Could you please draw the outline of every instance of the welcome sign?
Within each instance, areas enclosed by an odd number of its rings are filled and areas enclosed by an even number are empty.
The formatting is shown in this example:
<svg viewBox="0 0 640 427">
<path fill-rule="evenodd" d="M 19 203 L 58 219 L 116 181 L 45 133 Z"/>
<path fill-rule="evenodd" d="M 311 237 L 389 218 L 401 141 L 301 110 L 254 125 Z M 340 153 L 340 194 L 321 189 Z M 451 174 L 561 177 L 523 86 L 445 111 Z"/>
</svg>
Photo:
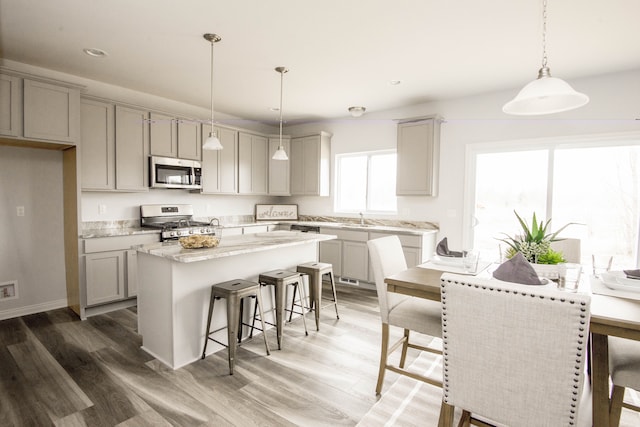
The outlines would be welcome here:
<svg viewBox="0 0 640 427">
<path fill-rule="evenodd" d="M 256 204 L 256 220 L 298 220 L 298 206 L 294 204 L 279 204 L 275 205 L 269 204 Z"/>
</svg>

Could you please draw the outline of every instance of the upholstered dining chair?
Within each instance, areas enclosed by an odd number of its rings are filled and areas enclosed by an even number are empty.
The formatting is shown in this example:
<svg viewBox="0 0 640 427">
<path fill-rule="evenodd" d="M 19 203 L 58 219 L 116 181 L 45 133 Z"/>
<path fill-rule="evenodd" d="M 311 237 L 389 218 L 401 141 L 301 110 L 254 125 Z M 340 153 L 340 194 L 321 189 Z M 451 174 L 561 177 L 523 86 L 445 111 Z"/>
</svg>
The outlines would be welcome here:
<svg viewBox="0 0 640 427">
<path fill-rule="evenodd" d="M 380 394 L 383 385 L 386 369 L 434 385 L 441 386 L 441 382 L 408 370 L 404 367 L 408 348 L 412 348 L 441 354 L 440 350 L 416 344 L 410 341 L 410 332 L 413 331 L 433 337 L 441 337 L 441 327 L 440 306 L 439 302 L 388 292 L 384 279 L 389 276 L 407 269 L 407 265 L 399 238 L 394 235 L 367 241 L 372 269 L 374 274 L 382 324 L 382 331 L 381 352 L 376 394 Z M 404 329 L 402 337 L 389 347 L 390 333 L 390 325 Z M 397 366 L 389 363 L 389 356 L 401 346 L 400 362 Z"/>
<path fill-rule="evenodd" d="M 614 427 L 619 425 L 622 407 L 640 412 L 640 407 L 623 401 L 625 389 L 630 388 L 640 392 L 640 342 L 617 337 L 608 337 L 609 353 L 609 360 L 611 381 L 613 384 L 611 396 L 610 415 L 610 426 Z"/>
<path fill-rule="evenodd" d="M 471 420 L 479 419 L 510 426 L 578 426 L 578 412 L 584 384 L 590 313 L 590 294 L 566 293 L 557 289 L 555 285 L 539 286 L 524 285 L 485 278 L 445 273 L 441 278 L 441 293 L 443 336 L 443 395 L 440 418 L 440 426 L 452 427 L 454 407 L 462 409 L 461 425 L 468 425 Z"/>
</svg>

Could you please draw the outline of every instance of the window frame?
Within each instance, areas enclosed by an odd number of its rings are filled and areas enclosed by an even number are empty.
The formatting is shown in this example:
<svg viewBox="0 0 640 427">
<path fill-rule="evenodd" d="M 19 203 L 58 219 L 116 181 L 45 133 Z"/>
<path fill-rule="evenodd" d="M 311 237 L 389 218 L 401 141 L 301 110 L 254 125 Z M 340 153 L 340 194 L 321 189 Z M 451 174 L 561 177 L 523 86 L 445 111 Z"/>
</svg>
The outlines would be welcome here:
<svg viewBox="0 0 640 427">
<path fill-rule="evenodd" d="M 383 149 L 379 150 L 344 153 L 336 154 L 335 159 L 336 170 L 335 173 L 335 191 L 334 206 L 333 208 L 335 213 L 349 214 L 360 213 L 367 214 L 390 215 L 397 215 L 398 211 L 397 196 L 396 196 L 396 205 L 394 210 L 376 210 L 370 209 L 371 181 L 370 171 L 371 167 L 371 159 L 373 156 L 395 154 L 397 159 L 397 149 Z M 341 209 L 339 205 L 340 198 L 341 168 L 341 159 L 351 157 L 362 157 L 366 155 L 367 161 L 366 195 L 365 200 L 366 206 L 364 210 L 359 209 L 353 210 Z"/>
<path fill-rule="evenodd" d="M 475 179 L 476 175 L 477 155 L 485 154 L 545 149 L 549 151 L 547 160 L 548 168 L 545 218 L 553 218 L 554 157 L 557 149 L 632 146 L 637 145 L 640 140 L 640 132 L 624 132 L 622 133 L 609 133 L 588 135 L 561 136 L 488 142 L 468 144 L 465 150 L 465 163 L 464 167 L 465 173 L 463 195 L 462 239 L 464 247 L 473 247 L 474 239 L 474 228 L 476 221 L 474 214 L 474 206 L 476 195 L 476 186 Z M 638 232 L 636 238 L 636 265 L 640 265 L 640 216 L 638 222 Z"/>
</svg>

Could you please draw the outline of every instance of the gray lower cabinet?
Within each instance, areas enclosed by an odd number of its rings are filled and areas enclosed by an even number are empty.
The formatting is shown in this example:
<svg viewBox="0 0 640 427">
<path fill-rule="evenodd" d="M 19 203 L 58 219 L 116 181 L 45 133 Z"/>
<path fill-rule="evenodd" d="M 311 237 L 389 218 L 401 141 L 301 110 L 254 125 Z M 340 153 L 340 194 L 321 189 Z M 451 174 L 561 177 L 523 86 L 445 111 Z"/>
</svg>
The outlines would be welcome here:
<svg viewBox="0 0 640 427">
<path fill-rule="evenodd" d="M 83 306 L 89 308 L 101 305 L 118 302 L 132 298 L 137 295 L 137 251 L 131 248 L 135 245 L 157 242 L 160 237 L 156 234 L 142 234 L 144 235 L 107 237 L 88 239 L 82 240 L 81 270 L 81 283 L 84 290 Z"/>
<path fill-rule="evenodd" d="M 205 194 L 238 194 L 238 131 L 231 129 L 216 126 L 218 137 L 223 147 L 223 150 L 207 150 L 202 152 L 202 179 L 203 183 L 201 192 Z M 206 140 L 210 132 L 211 126 L 207 124 L 203 124 L 202 129 L 203 140 Z"/>
<path fill-rule="evenodd" d="M 116 105 L 115 110 L 115 135 L 116 157 L 116 189 L 127 191 L 148 191 L 149 143 L 148 111 L 131 107 Z"/>
<path fill-rule="evenodd" d="M 0 76 L 0 135 L 8 136 L 17 139 L 74 145 L 78 142 L 80 130 L 80 86 L 47 79 L 34 79 L 20 73 L 2 69 Z"/>
<path fill-rule="evenodd" d="M 321 242 L 320 247 L 320 261 L 330 263 L 334 266 L 334 275 L 343 279 L 353 280 L 369 282 L 369 262 L 367 242 L 368 238 L 368 232 L 362 231 L 343 230 L 330 228 L 327 229 L 321 228 L 321 234 L 330 234 L 338 236 L 336 240 Z"/>
<path fill-rule="evenodd" d="M 370 265 L 367 242 L 369 240 L 394 235 L 399 237 L 408 267 L 412 267 L 423 263 L 432 258 L 435 248 L 437 232 L 416 233 L 408 234 L 379 231 L 362 231 L 333 228 L 321 228 L 319 233 L 336 235 L 338 239 L 320 242 L 319 258 L 321 262 L 332 263 L 335 276 L 340 278 L 343 282 L 354 281 L 374 283 L 375 279 Z"/>
</svg>

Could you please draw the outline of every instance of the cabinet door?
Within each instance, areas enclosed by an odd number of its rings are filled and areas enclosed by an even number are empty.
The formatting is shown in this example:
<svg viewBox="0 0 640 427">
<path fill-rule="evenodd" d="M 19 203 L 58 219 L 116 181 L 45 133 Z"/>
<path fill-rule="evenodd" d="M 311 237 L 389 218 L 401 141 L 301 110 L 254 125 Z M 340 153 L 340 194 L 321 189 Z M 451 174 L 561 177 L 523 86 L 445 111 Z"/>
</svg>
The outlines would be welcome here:
<svg viewBox="0 0 640 427">
<path fill-rule="evenodd" d="M 21 136 L 22 132 L 22 94 L 21 87 L 22 81 L 20 78 L 3 74 L 0 74 L 0 134 L 10 136 Z"/>
<path fill-rule="evenodd" d="M 196 120 L 178 119 L 177 126 L 178 157 L 182 159 L 188 159 L 200 161 L 202 158 L 202 151 L 201 149 L 202 143 L 201 124 Z"/>
<path fill-rule="evenodd" d="M 320 195 L 320 174 L 320 136 L 312 136 L 304 139 L 303 142 L 303 149 L 304 169 L 303 174 L 304 187 L 303 192 L 307 195 Z"/>
<path fill-rule="evenodd" d="M 319 243 L 319 258 L 320 262 L 332 264 L 333 268 L 333 272 L 336 277 L 340 277 L 342 274 L 342 241 L 338 240 L 330 240 L 328 241 L 323 241 Z"/>
<path fill-rule="evenodd" d="M 238 168 L 239 194 L 267 194 L 268 166 L 268 150 L 267 139 L 261 136 L 240 132 L 239 135 L 239 164 Z"/>
<path fill-rule="evenodd" d="M 115 190 L 115 149 L 114 126 L 114 105 L 94 100 L 81 99 L 81 150 L 82 190 Z"/>
<path fill-rule="evenodd" d="M 132 297 L 137 296 L 138 291 L 137 270 L 137 250 L 128 250 L 125 252 L 126 256 L 126 297 Z"/>
<path fill-rule="evenodd" d="M 24 105 L 24 137 L 76 144 L 78 137 L 80 110 L 80 93 L 78 89 L 69 88 L 41 82 L 24 79 L 23 83 Z"/>
<path fill-rule="evenodd" d="M 290 161 L 290 187 L 291 195 L 304 195 L 304 144 L 303 146 L 304 138 L 292 138 L 290 148 L 290 153 L 289 157 Z"/>
<path fill-rule="evenodd" d="M 406 262 L 408 268 L 414 267 L 422 263 L 420 257 L 421 259 L 421 250 L 418 248 L 412 247 L 408 247 L 402 246 Z"/>
<path fill-rule="evenodd" d="M 153 155 L 176 158 L 178 155 L 176 128 L 176 120 L 171 116 L 163 114 L 151 112 L 149 122 L 150 154 Z"/>
<path fill-rule="evenodd" d="M 406 195 L 437 196 L 437 187 L 439 155 L 439 120 L 435 119 L 421 121 L 398 124 L 397 145 L 397 171 L 396 192 L 397 196 Z"/>
<path fill-rule="evenodd" d="M 268 192 L 269 195 L 287 196 L 291 195 L 290 188 L 290 160 L 273 160 L 272 157 L 277 150 L 280 143 L 280 138 L 269 138 L 269 148 L 268 157 L 269 161 Z M 291 159 L 290 138 L 283 138 L 282 143 L 286 153 Z"/>
<path fill-rule="evenodd" d="M 202 176 L 203 184 L 202 193 L 238 194 L 238 132 L 234 130 L 224 128 L 216 127 L 223 149 L 221 150 L 205 150 L 202 154 Z M 209 135 L 211 126 L 203 123 L 202 129 L 202 133 L 205 137 Z"/>
<path fill-rule="evenodd" d="M 148 191 L 149 143 L 148 112 L 143 110 L 120 106 L 116 106 L 116 131 L 115 135 L 116 153 L 116 188 L 120 190 L 135 191 Z"/>
<path fill-rule="evenodd" d="M 341 276 L 347 278 L 368 281 L 369 264 L 368 257 L 368 250 L 366 242 L 343 241 L 342 250 L 342 272 Z"/>
<path fill-rule="evenodd" d="M 92 305 L 105 303 L 124 298 L 124 251 L 115 251 L 113 252 L 107 252 L 91 254 L 85 256 L 87 305 Z"/>
</svg>

